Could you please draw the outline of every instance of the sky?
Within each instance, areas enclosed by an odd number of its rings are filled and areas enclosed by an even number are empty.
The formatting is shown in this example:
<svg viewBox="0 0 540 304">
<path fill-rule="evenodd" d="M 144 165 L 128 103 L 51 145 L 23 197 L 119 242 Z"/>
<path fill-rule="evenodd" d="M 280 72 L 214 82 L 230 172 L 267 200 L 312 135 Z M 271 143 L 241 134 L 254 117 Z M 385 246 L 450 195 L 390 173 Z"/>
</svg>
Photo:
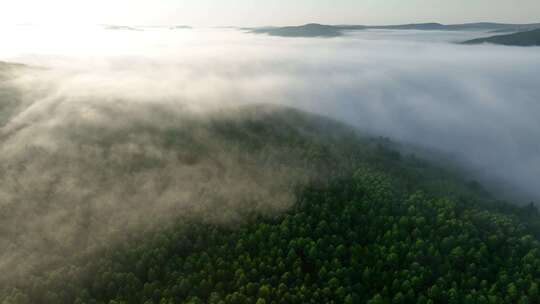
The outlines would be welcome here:
<svg viewBox="0 0 540 304">
<path fill-rule="evenodd" d="M 540 22 L 540 0 L 403 0 L 270 0 L 121 0 L 1 0 L 0 5 L 0 24 L 39 24 L 58 23 L 103 24 L 156 25 L 227 26 L 249 26 L 302 24 L 310 22 L 333 24 L 388 24 L 426 22 L 457 23 L 485 21 L 521 23 Z"/>
</svg>

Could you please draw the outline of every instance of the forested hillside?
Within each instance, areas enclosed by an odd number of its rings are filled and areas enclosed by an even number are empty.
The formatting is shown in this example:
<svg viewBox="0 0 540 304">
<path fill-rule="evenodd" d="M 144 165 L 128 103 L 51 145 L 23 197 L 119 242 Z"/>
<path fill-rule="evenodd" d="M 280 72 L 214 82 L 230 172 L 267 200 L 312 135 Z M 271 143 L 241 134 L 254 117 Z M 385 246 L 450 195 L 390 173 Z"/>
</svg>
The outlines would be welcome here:
<svg viewBox="0 0 540 304">
<path fill-rule="evenodd" d="M 265 106 L 250 106 L 213 116 L 184 128 L 179 127 L 162 130 L 145 130 L 171 151 L 180 150 L 188 163 L 196 163 L 198 158 L 210 156 L 237 151 L 260 156 L 254 164 L 261 165 L 259 174 L 278 164 L 305 173 L 306 178 L 289 180 L 295 202 L 285 209 L 247 208 L 236 221 L 218 222 L 180 214 L 172 221 L 155 222 L 152 228 L 132 231 L 96 251 L 88 250 L 57 265 L 47 265 L 27 276 L 5 284 L 0 295 L 1 303 L 254 303 L 534 303 L 539 302 L 540 266 L 539 228 L 540 219 L 535 206 L 519 207 L 496 199 L 476 181 L 444 169 L 444 164 L 430 164 L 416 156 L 401 154 L 388 139 L 363 137 L 348 127 L 324 118 L 291 109 Z M 219 143 L 219 151 L 202 145 L 190 136 L 205 129 L 205 138 Z M 138 158 L 138 170 L 157 165 Z M 110 144 L 117 136 L 98 141 L 100 145 Z"/>
</svg>

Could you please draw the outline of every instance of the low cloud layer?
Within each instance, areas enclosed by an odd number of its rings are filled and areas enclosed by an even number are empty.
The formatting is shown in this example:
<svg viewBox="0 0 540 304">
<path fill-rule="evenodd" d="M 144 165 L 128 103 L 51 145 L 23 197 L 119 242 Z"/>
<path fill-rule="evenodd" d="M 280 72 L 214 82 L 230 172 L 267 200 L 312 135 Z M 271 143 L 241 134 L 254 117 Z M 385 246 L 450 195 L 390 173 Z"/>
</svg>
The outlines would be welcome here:
<svg viewBox="0 0 540 304">
<path fill-rule="evenodd" d="M 0 271 L 34 248 L 49 247 L 60 252 L 111 234 L 98 229 L 121 230 L 135 222 L 134 217 L 175 215 L 180 200 L 186 208 L 196 209 L 195 201 L 210 196 L 214 199 L 237 197 L 241 193 L 251 194 L 246 199 L 263 201 L 261 208 L 284 209 L 290 202 L 288 196 L 275 197 L 288 181 L 286 167 L 260 169 L 261 160 L 230 150 L 193 162 L 195 155 L 178 155 L 178 151 L 164 149 L 153 132 L 178 127 L 187 119 L 185 114 L 202 115 L 221 108 L 250 103 L 274 103 L 287 105 L 331 116 L 371 133 L 444 152 L 470 169 L 472 179 L 507 185 L 498 189 L 501 195 L 517 195 L 531 199 L 540 197 L 537 178 L 540 171 L 540 49 L 491 46 L 465 46 L 450 43 L 484 35 L 475 33 L 365 31 L 334 39 L 291 39 L 252 35 L 234 30 L 208 30 L 173 31 L 158 29 L 132 33 L 120 31 L 19 28 L 4 34 L 7 47 L 0 51 L 0 60 L 25 63 L 32 67 L 13 69 L 3 65 L 0 80 L 0 205 L 5 215 L 10 208 L 34 221 L 13 222 L 13 218 L 2 218 L 0 234 L 15 236 L 16 243 L 0 244 L 10 256 L 2 256 Z M 218 143 L 208 143 L 204 128 L 195 128 L 188 142 L 203 144 L 210 150 L 223 149 Z M 85 222 L 88 214 L 101 213 L 96 217 L 110 224 Z M 81 226 L 99 232 L 82 238 L 79 234 Z M 230 203 L 228 217 L 236 218 L 235 209 L 244 206 Z M 56 229 L 47 230 L 51 223 L 73 223 Z M 132 213 L 121 210 L 126 205 L 142 212 Z M 43 201 L 70 207 L 60 209 Z M 149 170 L 134 170 L 146 164 Z M 39 231 L 43 232 L 38 239 L 33 236 Z M 128 204 L 116 205 L 120 199 Z"/>
</svg>

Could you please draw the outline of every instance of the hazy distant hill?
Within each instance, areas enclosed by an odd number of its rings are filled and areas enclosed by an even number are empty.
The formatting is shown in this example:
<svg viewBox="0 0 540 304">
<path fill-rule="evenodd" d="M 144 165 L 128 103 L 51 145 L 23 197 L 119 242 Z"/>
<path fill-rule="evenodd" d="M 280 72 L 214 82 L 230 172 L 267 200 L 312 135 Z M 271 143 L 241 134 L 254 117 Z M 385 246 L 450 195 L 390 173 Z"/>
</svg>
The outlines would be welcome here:
<svg viewBox="0 0 540 304">
<path fill-rule="evenodd" d="M 140 29 L 128 26 L 112 25 L 106 25 L 104 28 L 107 30 L 117 30 L 134 31 L 142 31 L 142 29 Z"/>
<path fill-rule="evenodd" d="M 171 29 L 192 29 L 192 27 L 190 26 L 184 25 L 181 25 L 177 26 L 173 26 L 169 28 Z"/>
<path fill-rule="evenodd" d="M 300 26 L 274 27 L 261 28 L 251 29 L 250 32 L 260 34 L 267 34 L 272 36 L 293 37 L 336 37 L 342 35 L 342 29 L 336 26 L 324 25 L 312 23 Z"/>
<path fill-rule="evenodd" d="M 421 23 L 419 24 L 411 24 L 395 25 L 373 26 L 368 26 L 365 28 L 372 29 L 381 29 L 402 30 L 443 30 L 445 27 L 445 25 L 438 23 Z"/>
<path fill-rule="evenodd" d="M 540 28 L 540 23 L 530 24 L 510 24 L 481 22 L 482 23 L 471 23 L 446 25 L 438 23 L 423 23 L 395 25 L 368 26 L 364 25 L 327 25 L 312 23 L 299 26 L 273 27 L 243 28 L 249 32 L 260 34 L 267 34 L 272 36 L 291 37 L 337 37 L 343 35 L 345 31 L 372 29 L 401 30 L 430 30 L 453 31 L 470 31 L 503 32 L 513 32 Z"/>
<path fill-rule="evenodd" d="M 493 33 L 511 33 L 529 31 L 533 30 L 540 29 L 540 23 L 536 23 L 534 24 L 518 25 L 511 27 L 506 27 L 499 29 L 491 31 Z"/>
<path fill-rule="evenodd" d="M 520 31 L 525 29 L 534 28 L 540 28 L 540 23 L 528 24 L 513 24 L 499 23 L 481 22 L 479 23 L 472 23 L 449 25 L 445 25 L 445 30 L 467 30 L 490 31 L 495 32 L 500 31 Z"/>
<path fill-rule="evenodd" d="M 540 28 L 535 30 L 522 32 L 504 35 L 500 35 L 482 38 L 475 39 L 463 42 L 465 44 L 477 44 L 488 43 L 504 45 L 515 46 L 540 46 Z"/>
</svg>

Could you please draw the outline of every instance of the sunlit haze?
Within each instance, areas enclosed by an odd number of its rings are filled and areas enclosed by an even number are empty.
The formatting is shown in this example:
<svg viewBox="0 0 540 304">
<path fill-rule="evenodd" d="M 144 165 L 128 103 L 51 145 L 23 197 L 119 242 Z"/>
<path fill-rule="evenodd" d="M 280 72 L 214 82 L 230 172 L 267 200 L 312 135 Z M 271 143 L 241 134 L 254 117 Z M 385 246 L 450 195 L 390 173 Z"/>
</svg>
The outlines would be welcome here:
<svg viewBox="0 0 540 304">
<path fill-rule="evenodd" d="M 368 0 L 298 0 L 294 1 L 280 0 L 259 1 L 249 0 L 98 0 L 91 1 L 74 0 L 7 0 L 0 5 L 0 23 L 25 24 L 41 24 L 45 23 L 68 24 L 119 24 L 142 25 L 166 25 L 187 24 L 197 26 L 252 26 L 298 24 L 313 22 L 337 24 L 351 23 L 356 24 L 382 24 L 428 22 L 457 23 L 482 21 L 524 23 L 539 21 L 540 2 L 536 0 L 518 0 L 514 1 L 498 0 L 457 0 L 453 1 L 439 0 L 394 0 L 390 1 Z"/>
</svg>

